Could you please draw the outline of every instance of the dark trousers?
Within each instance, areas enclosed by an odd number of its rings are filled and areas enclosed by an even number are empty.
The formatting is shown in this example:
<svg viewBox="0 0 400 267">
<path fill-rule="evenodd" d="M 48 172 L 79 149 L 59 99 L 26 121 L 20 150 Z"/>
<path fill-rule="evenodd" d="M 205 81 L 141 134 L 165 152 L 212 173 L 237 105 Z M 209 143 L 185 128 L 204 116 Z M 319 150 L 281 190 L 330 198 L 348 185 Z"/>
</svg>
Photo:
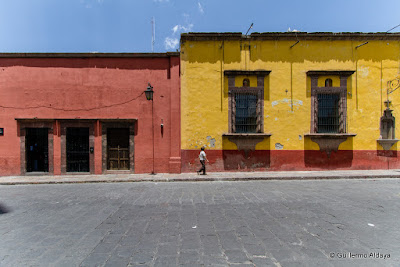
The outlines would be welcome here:
<svg viewBox="0 0 400 267">
<path fill-rule="evenodd" d="M 203 171 L 203 175 L 207 174 L 206 173 L 205 160 L 200 160 L 200 162 L 202 166 L 198 171 L 199 173 Z"/>
</svg>

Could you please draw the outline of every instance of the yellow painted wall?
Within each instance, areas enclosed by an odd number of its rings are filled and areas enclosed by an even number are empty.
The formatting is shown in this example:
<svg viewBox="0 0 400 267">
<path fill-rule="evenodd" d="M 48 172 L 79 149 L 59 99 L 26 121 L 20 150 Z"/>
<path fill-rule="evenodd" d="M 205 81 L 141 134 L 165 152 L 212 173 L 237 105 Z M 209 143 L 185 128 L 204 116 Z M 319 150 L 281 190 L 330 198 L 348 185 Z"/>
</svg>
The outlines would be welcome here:
<svg viewBox="0 0 400 267">
<path fill-rule="evenodd" d="M 224 70 L 268 70 L 272 71 L 265 79 L 264 104 L 264 132 L 273 134 L 270 139 L 258 144 L 255 149 L 275 149 L 275 144 L 282 144 L 284 150 L 319 150 L 318 145 L 303 135 L 310 132 L 311 102 L 311 79 L 305 74 L 311 70 L 352 70 L 357 71 L 348 78 L 347 113 L 347 132 L 358 134 L 354 139 L 350 138 L 339 146 L 341 150 L 371 150 L 382 149 L 376 142 L 380 135 L 379 126 L 386 98 L 387 81 L 399 77 L 399 71 L 400 41 L 386 40 L 372 41 L 356 49 L 362 42 L 349 40 L 343 41 L 313 40 L 300 42 L 292 48 L 293 41 L 242 40 L 232 41 L 225 40 L 195 41 L 185 40 L 181 46 L 181 117 L 182 137 L 181 144 L 182 150 L 197 149 L 204 145 L 209 149 L 237 149 L 235 144 L 222 138 L 222 134 L 228 132 L 228 79 L 223 74 Z M 400 106 L 400 89 L 390 95 L 394 117 L 398 117 Z M 339 86 L 340 81 L 338 76 L 320 76 L 318 84 L 323 87 L 325 79 L 331 78 L 334 86 Z M 249 76 L 251 86 L 256 85 L 256 76 Z M 236 84 L 241 85 L 244 77 L 236 77 Z M 396 128 L 399 129 L 400 116 L 396 122 Z"/>
</svg>

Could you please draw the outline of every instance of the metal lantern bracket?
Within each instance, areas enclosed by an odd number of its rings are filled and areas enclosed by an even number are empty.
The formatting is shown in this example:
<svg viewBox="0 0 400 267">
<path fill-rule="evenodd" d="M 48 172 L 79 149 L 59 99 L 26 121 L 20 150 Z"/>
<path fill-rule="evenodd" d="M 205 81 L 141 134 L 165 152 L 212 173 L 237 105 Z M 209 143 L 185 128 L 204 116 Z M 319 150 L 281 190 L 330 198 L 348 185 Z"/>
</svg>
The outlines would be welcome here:
<svg viewBox="0 0 400 267">
<path fill-rule="evenodd" d="M 389 95 L 395 91 L 400 87 L 400 79 L 398 78 L 388 81 L 387 86 L 387 99 L 385 102 L 386 108 L 383 115 L 380 120 L 380 131 L 381 135 L 377 142 L 381 145 L 384 150 L 389 150 L 394 144 L 398 142 L 398 139 L 395 139 L 395 119 L 390 108 L 391 101 L 389 99 Z"/>
<path fill-rule="evenodd" d="M 155 158 L 155 153 L 154 134 L 154 108 L 153 93 L 154 95 L 153 87 L 149 82 L 147 88 L 145 91 L 146 98 L 149 102 L 151 99 L 152 105 L 152 121 L 151 119 L 152 129 L 153 148 L 152 159 L 153 163 L 152 170 L 151 174 L 154 175 L 155 173 L 155 162 L 154 164 Z"/>
<path fill-rule="evenodd" d="M 400 87 L 400 78 L 398 78 L 388 81 L 387 96 L 392 93 Z"/>
</svg>

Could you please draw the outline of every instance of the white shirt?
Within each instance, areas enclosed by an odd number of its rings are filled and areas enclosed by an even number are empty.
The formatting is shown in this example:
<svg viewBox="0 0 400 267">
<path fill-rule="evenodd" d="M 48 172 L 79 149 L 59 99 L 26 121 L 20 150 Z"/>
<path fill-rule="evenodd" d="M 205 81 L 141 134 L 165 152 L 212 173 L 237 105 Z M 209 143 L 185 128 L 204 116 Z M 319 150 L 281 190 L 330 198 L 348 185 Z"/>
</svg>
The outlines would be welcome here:
<svg viewBox="0 0 400 267">
<path fill-rule="evenodd" d="M 202 160 L 206 160 L 206 153 L 203 151 L 201 151 L 199 155 L 199 159 Z"/>
</svg>

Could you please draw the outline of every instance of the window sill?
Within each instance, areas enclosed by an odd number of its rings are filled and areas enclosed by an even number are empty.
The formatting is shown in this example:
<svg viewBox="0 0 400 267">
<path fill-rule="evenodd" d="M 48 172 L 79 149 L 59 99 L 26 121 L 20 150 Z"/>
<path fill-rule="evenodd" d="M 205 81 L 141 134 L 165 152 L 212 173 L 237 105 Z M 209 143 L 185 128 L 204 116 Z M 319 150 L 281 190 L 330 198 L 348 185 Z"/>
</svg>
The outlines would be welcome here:
<svg viewBox="0 0 400 267">
<path fill-rule="evenodd" d="M 390 150 L 390 149 L 393 145 L 399 141 L 399 139 L 378 139 L 377 142 L 382 146 L 384 150 Z"/>
<path fill-rule="evenodd" d="M 303 137 L 308 137 L 309 138 L 314 142 L 318 144 L 321 151 L 325 152 L 329 158 L 332 151 L 333 151 L 337 152 L 338 150 L 339 145 L 344 142 L 349 138 L 355 137 L 356 135 L 357 134 L 349 133 L 308 133 L 303 135 L 305 136 Z"/>
<path fill-rule="evenodd" d="M 245 150 L 243 151 L 255 150 L 255 146 L 266 138 L 270 138 L 271 134 L 265 133 L 225 133 L 221 136 L 224 138 L 224 137 L 228 139 L 230 141 L 236 144 L 238 150 Z"/>
<path fill-rule="evenodd" d="M 271 135 L 272 134 L 264 133 L 224 133 L 223 136 L 230 137 L 236 137 L 251 138 L 266 137 L 270 137 Z"/>
<path fill-rule="evenodd" d="M 353 137 L 357 135 L 353 133 L 307 133 L 303 135 L 306 137 L 317 138 L 333 138 L 331 139 L 344 138 Z"/>
<path fill-rule="evenodd" d="M 32 171 L 30 172 L 24 172 L 26 173 L 22 175 L 29 176 L 47 176 L 52 175 L 54 174 L 47 171 Z"/>
</svg>

